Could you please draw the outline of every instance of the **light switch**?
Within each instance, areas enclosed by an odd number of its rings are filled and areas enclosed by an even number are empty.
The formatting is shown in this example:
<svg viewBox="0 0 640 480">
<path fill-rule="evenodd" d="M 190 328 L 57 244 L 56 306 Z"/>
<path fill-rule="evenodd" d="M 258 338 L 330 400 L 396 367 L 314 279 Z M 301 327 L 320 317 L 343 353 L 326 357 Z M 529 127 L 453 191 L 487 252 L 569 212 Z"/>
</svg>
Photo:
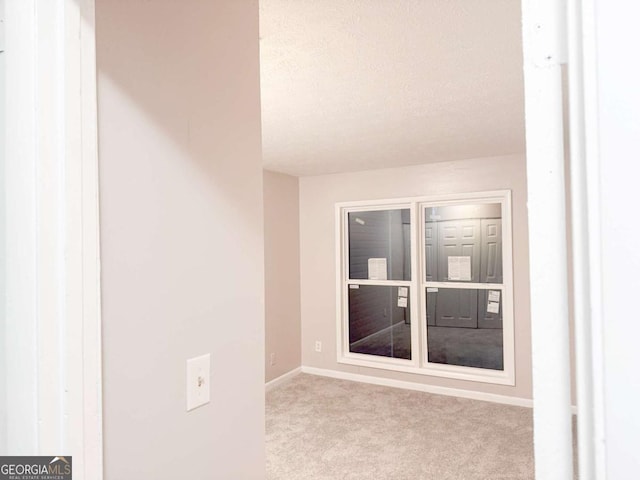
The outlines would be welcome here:
<svg viewBox="0 0 640 480">
<path fill-rule="evenodd" d="M 198 357 L 187 360 L 187 412 L 210 402 L 210 354 L 206 354 Z"/>
</svg>

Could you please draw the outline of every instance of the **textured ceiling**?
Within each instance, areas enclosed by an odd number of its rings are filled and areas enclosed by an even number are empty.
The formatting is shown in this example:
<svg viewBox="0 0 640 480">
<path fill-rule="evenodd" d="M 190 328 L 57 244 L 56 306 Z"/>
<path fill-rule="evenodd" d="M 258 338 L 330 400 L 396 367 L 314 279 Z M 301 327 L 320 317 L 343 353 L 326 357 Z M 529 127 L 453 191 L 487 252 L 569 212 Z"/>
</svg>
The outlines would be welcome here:
<svg viewBox="0 0 640 480">
<path fill-rule="evenodd" d="M 524 113 L 520 9 L 519 0 L 260 0 L 261 77 L 264 166 L 268 169 L 296 175 L 310 175 L 493 156 L 524 152 Z"/>
</svg>

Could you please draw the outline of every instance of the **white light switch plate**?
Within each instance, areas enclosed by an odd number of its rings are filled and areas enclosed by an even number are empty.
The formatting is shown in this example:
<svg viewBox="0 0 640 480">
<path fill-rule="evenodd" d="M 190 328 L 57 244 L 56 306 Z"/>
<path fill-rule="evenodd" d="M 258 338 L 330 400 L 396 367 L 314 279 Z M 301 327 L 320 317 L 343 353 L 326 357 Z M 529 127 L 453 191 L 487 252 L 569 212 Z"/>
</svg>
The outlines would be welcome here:
<svg viewBox="0 0 640 480">
<path fill-rule="evenodd" d="M 205 404 L 210 402 L 210 354 L 206 354 L 198 357 L 187 360 L 187 412 Z"/>
</svg>

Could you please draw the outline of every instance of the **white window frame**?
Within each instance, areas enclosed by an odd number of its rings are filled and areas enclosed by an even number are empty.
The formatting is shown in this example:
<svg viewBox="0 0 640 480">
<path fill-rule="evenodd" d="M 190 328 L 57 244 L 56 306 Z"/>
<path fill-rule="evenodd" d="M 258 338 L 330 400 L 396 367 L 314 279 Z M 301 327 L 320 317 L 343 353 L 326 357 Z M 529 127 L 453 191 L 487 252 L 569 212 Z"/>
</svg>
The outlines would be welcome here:
<svg viewBox="0 0 640 480">
<path fill-rule="evenodd" d="M 339 244 L 338 267 L 339 274 L 338 278 L 339 300 L 338 348 L 339 362 L 363 366 L 374 366 L 379 368 L 378 360 L 369 355 L 350 352 L 348 342 L 348 286 L 353 284 L 362 285 L 403 286 L 409 287 L 409 295 L 412 318 L 411 326 L 412 360 L 395 358 L 381 357 L 385 359 L 384 364 L 393 365 L 398 371 L 411 371 L 419 367 L 419 359 L 415 352 L 419 351 L 419 332 L 417 323 L 413 317 L 414 312 L 417 312 L 417 298 L 414 281 L 394 280 L 349 280 L 348 243 L 348 214 L 352 212 L 397 210 L 410 209 L 411 227 L 410 231 L 411 245 L 410 249 L 412 254 L 416 247 L 416 224 L 414 220 L 416 213 L 416 205 L 406 199 L 398 199 L 370 202 L 352 202 L 348 204 L 340 204 L 343 208 L 337 208 L 338 230 L 342 232 L 338 239 Z M 418 267 L 416 257 L 412 255 L 411 260 L 412 279 Z M 345 312 L 344 319 L 341 312 Z"/>
<path fill-rule="evenodd" d="M 515 386 L 514 323 L 513 294 L 511 190 L 496 191 L 360 201 L 337 203 L 335 207 L 336 223 L 336 246 L 337 350 L 337 363 L 478 382 Z M 424 276 L 424 214 L 426 207 L 467 204 L 472 203 L 497 203 L 501 205 L 502 225 L 503 284 L 459 282 L 426 282 Z M 500 371 L 480 368 L 432 363 L 427 360 L 427 337 L 425 299 L 427 286 L 442 288 L 471 288 L 501 290 L 503 301 L 503 343 L 504 369 Z M 350 352 L 348 340 L 348 289 L 351 284 L 369 285 L 408 286 L 409 290 L 411 315 L 411 336 L 412 356 L 411 360 L 382 357 Z M 348 214 L 352 212 L 391 210 L 409 208 L 411 217 L 411 261 L 412 275 L 410 281 L 349 279 Z"/>
</svg>

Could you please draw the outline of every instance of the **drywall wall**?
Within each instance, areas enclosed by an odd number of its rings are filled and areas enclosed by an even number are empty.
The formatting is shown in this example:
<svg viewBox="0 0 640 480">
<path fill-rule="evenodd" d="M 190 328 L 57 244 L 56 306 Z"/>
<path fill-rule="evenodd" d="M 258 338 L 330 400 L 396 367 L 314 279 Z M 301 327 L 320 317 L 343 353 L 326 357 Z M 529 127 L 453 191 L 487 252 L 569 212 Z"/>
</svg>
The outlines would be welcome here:
<svg viewBox="0 0 640 480">
<path fill-rule="evenodd" d="M 597 0 L 595 4 L 597 15 L 595 19 L 597 36 L 594 40 L 597 63 L 597 113 L 587 110 L 587 126 L 592 127 L 597 120 L 597 127 L 587 131 L 597 134 L 597 154 L 599 199 L 593 194 L 589 199 L 601 213 L 600 225 L 590 224 L 590 231 L 601 230 L 590 239 L 601 248 L 601 264 L 591 263 L 592 275 L 601 274 L 594 280 L 603 297 L 594 296 L 593 329 L 595 358 L 604 360 L 604 365 L 593 364 L 596 392 L 594 403 L 596 414 L 596 456 L 600 456 L 602 449 L 606 451 L 606 473 L 597 471 L 598 478 L 633 479 L 640 470 L 640 456 L 637 451 L 640 440 L 640 383 L 638 379 L 640 324 L 634 306 L 640 290 L 640 254 L 637 243 L 640 233 L 640 225 L 637 219 L 637 207 L 640 201 L 638 182 L 640 174 L 638 139 L 640 135 L 640 124 L 638 120 L 640 69 L 637 62 L 631 62 L 620 53 L 640 41 L 640 31 L 637 27 L 640 4 Z M 598 218 L 594 211 L 589 220 Z M 604 432 L 600 432 L 601 422 L 604 422 Z M 601 459 L 597 457 L 597 465 L 602 467 Z"/>
<path fill-rule="evenodd" d="M 297 177 L 268 171 L 264 171 L 264 239 L 265 261 L 265 381 L 268 382 L 301 366 L 300 286 L 299 240 L 299 190 Z M 276 363 L 272 365 L 272 355 Z"/>
<path fill-rule="evenodd" d="M 526 166 L 524 155 L 509 156 L 478 159 L 351 173 L 304 177 L 300 179 L 301 284 L 302 338 L 302 364 L 306 366 L 461 389 L 470 389 L 490 393 L 531 399 L 531 348 L 530 341 L 528 243 L 526 199 Z M 516 376 L 516 386 L 506 386 L 404 373 L 372 368 L 338 364 L 336 360 L 335 235 L 335 203 L 340 202 L 441 194 L 487 191 L 510 188 L 512 193 Z M 321 354 L 314 351 L 315 340 L 322 341 L 323 348 Z"/>
<path fill-rule="evenodd" d="M 259 84 L 258 1 L 219 0 L 206 2 L 198 0 L 96 0 L 100 161 L 104 386 L 104 479 L 263 479 L 265 474 L 264 439 L 264 304 L 263 214 Z M 211 352 L 211 403 L 186 413 L 186 359 Z"/>
</svg>

